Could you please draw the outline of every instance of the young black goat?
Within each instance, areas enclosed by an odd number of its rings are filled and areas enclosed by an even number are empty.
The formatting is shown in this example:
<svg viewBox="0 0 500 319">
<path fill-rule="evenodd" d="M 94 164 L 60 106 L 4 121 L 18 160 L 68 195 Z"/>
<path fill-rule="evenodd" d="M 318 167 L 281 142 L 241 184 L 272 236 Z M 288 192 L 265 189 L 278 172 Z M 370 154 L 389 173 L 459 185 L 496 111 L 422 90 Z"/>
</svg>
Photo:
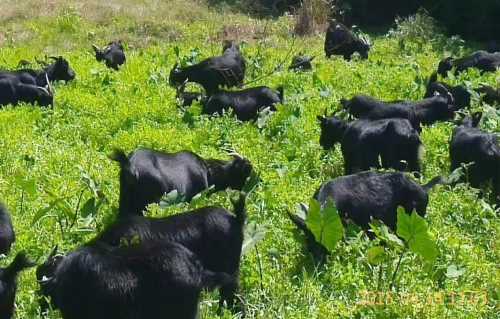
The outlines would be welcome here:
<svg viewBox="0 0 500 319">
<path fill-rule="evenodd" d="M 357 51 L 363 59 L 367 59 L 370 48 L 368 41 L 360 38 L 345 26 L 339 22 L 332 21 L 327 30 L 324 48 L 327 58 L 329 58 L 333 55 L 338 55 L 343 56 L 345 60 L 350 60 L 352 56 Z"/>
<path fill-rule="evenodd" d="M 477 51 L 472 54 L 468 56 L 459 59 L 455 59 L 451 57 L 446 58 L 442 60 L 439 64 L 438 68 L 438 72 L 441 76 L 446 77 L 448 72 L 455 68 L 455 74 L 462 72 L 470 68 L 476 68 L 483 72 L 495 72 L 500 66 L 500 52 L 491 53 L 484 51 Z"/>
<path fill-rule="evenodd" d="M 390 173 L 363 172 L 352 175 L 339 177 L 322 185 L 314 194 L 314 198 L 324 206 L 329 199 L 333 201 L 344 223 L 352 221 L 365 230 L 369 230 L 369 223 L 374 219 L 380 220 L 394 231 L 396 227 L 397 217 L 397 207 L 402 206 L 408 214 L 415 210 L 421 216 L 425 216 L 428 203 L 428 193 L 434 186 L 442 182 L 442 177 L 433 178 L 427 185 L 419 185 L 402 173 Z M 289 215 L 293 222 L 305 234 L 307 247 L 317 261 L 322 261 L 328 253 L 326 249 L 315 240 L 314 236 L 305 224 L 304 220 L 298 216 Z"/>
<path fill-rule="evenodd" d="M 50 297 L 53 307 L 60 310 L 64 319 L 129 319 L 146 318 L 157 319 L 166 318 L 193 319 L 197 318 L 199 296 L 202 289 L 211 288 L 230 279 L 225 273 L 215 273 L 205 269 L 195 254 L 180 244 L 166 241 L 146 241 L 119 247 L 112 246 L 99 241 L 93 241 L 65 256 L 56 256 L 51 254 L 45 263 L 37 268 L 37 278 L 40 284 L 42 296 Z"/>
<path fill-rule="evenodd" d="M 122 150 L 117 150 L 109 157 L 113 160 L 118 162 L 121 168 L 120 177 L 120 204 L 119 212 L 120 216 L 129 215 L 141 215 L 148 204 L 159 202 L 162 196 L 175 190 L 189 202 L 195 195 L 214 185 L 214 191 L 220 191 L 228 188 L 241 190 L 252 171 L 252 166 L 249 161 L 238 156 L 231 161 L 226 161 L 211 159 L 206 160 L 191 152 L 185 151 L 174 153 L 165 153 L 147 149 L 139 149 L 127 156 Z"/>
<path fill-rule="evenodd" d="M 0 78 L 0 106 L 11 104 L 16 105 L 22 102 L 33 104 L 37 104 L 40 106 L 53 106 L 53 95 L 50 86 L 45 87 L 41 87 L 34 85 L 22 83 L 13 78 L 8 77 L 4 78 Z"/>
<path fill-rule="evenodd" d="M 187 82 L 194 82 L 200 84 L 205 90 L 207 95 L 211 95 L 217 92 L 220 86 L 232 87 L 242 85 L 244 80 L 246 66 L 245 61 L 237 45 L 233 42 L 226 42 L 223 47 L 223 55 L 215 57 L 209 58 L 195 65 L 184 67 L 180 67 L 176 64 L 172 70 L 169 79 L 170 85 L 178 87 Z"/>
<path fill-rule="evenodd" d="M 245 194 L 241 193 L 238 199 L 233 201 L 234 211 L 235 216 L 222 207 L 206 207 L 183 213 L 162 218 L 149 218 L 141 216 L 129 216 L 120 218 L 97 237 L 96 240 L 116 246 L 123 240 L 133 240 L 137 238 L 142 241 L 157 240 L 166 240 L 182 244 L 198 256 L 205 268 L 211 271 L 229 274 L 230 280 L 220 285 L 220 307 L 226 302 L 230 308 L 234 303 L 234 296 L 238 288 L 239 267 L 243 240 L 243 229 L 246 217 L 245 202 Z"/>
<path fill-rule="evenodd" d="M 341 143 L 341 148 L 344 159 L 345 174 L 352 174 L 359 171 L 368 170 L 371 168 L 392 168 L 400 170 L 409 169 L 409 171 L 420 172 L 420 162 L 419 157 L 423 148 L 418 132 L 413 128 L 407 119 L 358 120 L 348 123 L 334 116 L 328 118 L 324 116 L 318 116 L 318 120 L 321 128 L 320 145 L 327 150 L 333 148 L 336 143 Z M 406 161 L 407 165 L 402 164 L 401 161 Z M 382 163 L 382 167 L 379 162 L 379 156 Z"/>
<path fill-rule="evenodd" d="M 454 129 L 450 143 L 450 151 L 451 169 L 452 171 L 458 168 L 463 164 L 474 163 L 466 169 L 466 179 L 472 187 L 478 188 L 489 182 L 492 183 L 494 193 L 497 198 L 498 203 L 500 204 L 500 145 L 498 141 L 498 137 L 494 134 L 483 132 L 478 127 L 482 114 L 478 113 L 471 117 L 465 118 L 462 124 Z"/>
<path fill-rule="evenodd" d="M 76 75 L 69 65 L 68 61 L 61 56 L 57 57 L 50 57 L 55 62 L 40 70 L 26 69 L 11 71 L 0 71 L 0 79 L 12 79 L 12 81 L 42 87 L 48 86 L 47 79 L 51 82 L 56 81 L 64 81 L 68 82 L 73 80 Z"/>
<path fill-rule="evenodd" d="M 346 110 L 353 116 L 358 118 L 374 120 L 378 119 L 397 118 L 401 118 L 409 120 L 412 125 L 417 131 L 421 131 L 420 124 L 430 125 L 438 121 L 443 121 L 453 119 L 455 114 L 455 103 L 452 95 L 448 94 L 446 97 L 440 96 L 436 96 L 416 102 L 405 101 L 389 102 L 383 102 L 367 96 L 362 95 L 358 95 L 349 100 L 342 99 L 341 103 Z"/>
<path fill-rule="evenodd" d="M 483 85 L 478 88 L 475 91 L 483 95 L 483 101 L 489 104 L 490 105 L 500 105 L 500 89 L 496 89 L 490 86 L 484 85 Z"/>
<path fill-rule="evenodd" d="M 0 268 L 0 319 L 9 319 L 13 318 L 14 313 L 14 309 L 15 299 L 17 288 L 17 278 L 20 272 L 30 267 L 36 266 L 26 257 L 25 252 L 19 252 L 16 256 L 12 262 L 8 267 L 4 268 Z"/>
<path fill-rule="evenodd" d="M 0 203 L 0 254 L 5 254 L 5 255 L 9 253 L 12 245 L 15 241 L 15 234 L 10 215 L 7 209 L 4 205 Z"/>
<path fill-rule="evenodd" d="M 95 55 L 97 61 L 105 61 L 106 66 L 115 70 L 119 70 L 119 67 L 126 62 L 126 57 L 124 52 L 124 48 L 121 41 L 114 41 L 109 43 L 105 48 L 101 49 L 95 45 L 92 45 Z"/>
<path fill-rule="evenodd" d="M 257 118 L 258 112 L 267 107 L 270 107 L 271 111 L 276 111 L 275 104 L 284 102 L 284 91 L 283 87 L 279 87 L 276 92 L 268 87 L 262 86 L 260 87 L 251 88 L 238 91 L 221 91 L 211 96 L 206 103 L 203 103 L 203 113 L 208 114 L 221 114 L 226 110 L 232 109 L 239 120 L 244 121 L 252 120 Z"/>
</svg>

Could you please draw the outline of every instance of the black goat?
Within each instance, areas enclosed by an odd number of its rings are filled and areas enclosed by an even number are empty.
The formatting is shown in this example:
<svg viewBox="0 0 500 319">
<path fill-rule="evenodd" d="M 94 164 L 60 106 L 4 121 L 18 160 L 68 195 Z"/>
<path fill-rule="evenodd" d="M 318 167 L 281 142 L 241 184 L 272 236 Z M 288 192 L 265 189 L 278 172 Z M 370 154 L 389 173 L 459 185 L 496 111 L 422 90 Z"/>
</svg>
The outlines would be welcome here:
<svg viewBox="0 0 500 319">
<path fill-rule="evenodd" d="M 174 153 L 165 153 L 147 149 L 139 149 L 127 156 L 120 150 L 116 150 L 111 156 L 112 160 L 119 162 L 121 168 L 120 177 L 120 215 L 141 215 L 147 205 L 159 201 L 163 195 L 175 190 L 188 202 L 197 194 L 213 185 L 216 192 L 228 188 L 241 190 L 252 171 L 252 166 L 249 161 L 238 156 L 230 161 L 211 159 L 206 160 L 191 152 L 185 151 Z"/>
<path fill-rule="evenodd" d="M 484 85 L 475 90 L 480 94 L 483 94 L 483 101 L 490 105 L 494 105 L 496 104 L 500 105 L 500 89 L 496 89 L 490 86 Z"/>
<path fill-rule="evenodd" d="M 280 87 L 275 91 L 268 87 L 262 86 L 260 87 L 251 88 L 238 91 L 221 91 L 209 97 L 207 102 L 203 104 L 203 113 L 208 114 L 221 114 L 226 110 L 232 109 L 237 118 L 242 121 L 249 121 L 257 118 L 258 112 L 269 106 L 272 111 L 276 111 L 275 104 L 284 102 L 284 91 L 283 87 Z"/>
<path fill-rule="evenodd" d="M 220 207 L 206 207 L 183 213 L 162 218 L 149 218 L 141 216 L 129 216 L 120 218 L 97 237 L 96 240 L 116 246 L 123 240 L 133 240 L 137 238 L 143 241 L 148 240 L 166 240 L 182 244 L 198 256 L 206 269 L 215 272 L 222 272 L 230 275 L 231 280 L 221 285 L 220 294 L 220 307 L 226 302 L 229 307 L 233 306 L 235 293 L 238 288 L 239 267 L 243 240 L 243 229 L 246 217 L 245 202 L 245 194 L 241 193 L 238 200 L 233 200 L 234 216 L 225 209 Z"/>
<path fill-rule="evenodd" d="M 12 262 L 8 267 L 4 268 L 0 268 L 0 319 L 9 319 L 13 318 L 14 312 L 15 297 L 17 290 L 17 278 L 20 272 L 28 268 L 35 266 L 26 256 L 24 252 L 19 252 L 16 256 Z"/>
<path fill-rule="evenodd" d="M 53 308 L 60 309 L 63 319 L 127 319 L 148 318 L 155 319 L 166 318 L 193 319 L 197 318 L 199 296 L 203 288 L 211 288 L 230 279 L 225 273 L 214 273 L 205 269 L 196 255 L 181 244 L 165 241 L 148 241 L 117 247 L 95 241 L 89 243 L 65 256 L 50 255 L 46 262 L 37 268 L 37 278 L 40 284 L 42 297 L 50 297 Z"/>
<path fill-rule="evenodd" d="M 403 118 L 409 120 L 413 127 L 420 132 L 421 130 L 420 124 L 430 125 L 438 121 L 443 121 L 453 119 L 455 114 L 455 102 L 452 95 L 449 93 L 446 97 L 440 96 L 436 96 L 415 102 L 407 101 L 383 102 L 367 96 L 361 95 L 354 96 L 351 100 L 342 99 L 341 103 L 348 112 L 355 117 L 360 118 L 373 120 L 391 118 Z"/>
<path fill-rule="evenodd" d="M 450 143 L 450 151 L 451 169 L 452 171 L 458 168 L 463 164 L 473 164 L 466 169 L 466 179 L 472 187 L 478 188 L 491 181 L 493 187 L 494 193 L 500 201 L 500 145 L 498 141 L 498 137 L 494 134 L 483 132 L 478 127 L 482 114 L 478 113 L 471 117 L 466 117 L 461 125 L 454 129 Z"/>
<path fill-rule="evenodd" d="M 53 106 L 53 94 L 49 84 L 47 87 L 42 87 L 34 85 L 21 83 L 14 78 L 8 77 L 4 78 L 0 77 L 0 106 L 9 104 L 16 105 L 22 102 L 32 104 L 36 103 L 41 106 Z"/>
<path fill-rule="evenodd" d="M 336 143 L 341 143 L 341 148 L 344 159 L 345 174 L 352 174 L 359 171 L 369 170 L 371 168 L 392 168 L 400 170 L 408 169 L 414 172 L 420 172 L 420 156 L 423 146 L 417 131 L 413 128 L 407 119 L 358 120 L 348 123 L 334 116 L 328 118 L 324 116 L 318 116 L 321 129 L 320 144 L 326 150 L 333 148 Z M 407 165 L 402 164 L 401 161 L 406 161 Z M 382 163 L 382 167 L 379 162 L 379 156 Z"/>
<path fill-rule="evenodd" d="M 40 70 L 23 69 L 12 71 L 0 71 L 0 79 L 8 78 L 21 83 L 44 87 L 48 85 L 47 78 L 50 82 L 57 81 L 64 81 L 68 82 L 73 80 L 76 75 L 69 65 L 68 61 L 61 56 L 57 57 L 51 57 L 55 62 Z"/>
<path fill-rule="evenodd" d="M 119 70 L 119 67 L 126 62 L 126 57 L 124 52 L 124 48 L 121 41 L 113 41 L 108 44 L 105 48 L 101 49 L 95 45 L 92 45 L 95 55 L 97 61 L 105 61 L 106 66 L 115 70 Z"/>
<path fill-rule="evenodd" d="M 500 66 L 500 52 L 491 53 L 484 51 L 477 51 L 472 54 L 468 56 L 459 59 L 455 59 L 451 57 L 446 58 L 442 60 L 439 64 L 438 68 L 438 72 L 441 76 L 446 77 L 448 72 L 455 68 L 455 74 L 462 72 L 470 68 L 476 68 L 483 72 L 495 72 Z"/>
<path fill-rule="evenodd" d="M 181 67 L 176 64 L 172 70 L 169 79 L 170 85 L 178 87 L 187 82 L 194 82 L 200 84 L 205 90 L 207 95 L 211 95 L 217 92 L 220 86 L 224 86 L 231 87 L 243 85 L 246 67 L 245 61 L 240 51 L 239 46 L 232 42 L 226 42 L 223 47 L 223 55 L 206 59 L 199 63 L 191 66 Z"/>
<path fill-rule="evenodd" d="M 437 74 L 435 71 L 431 76 L 429 80 L 424 98 L 430 98 L 436 95 L 447 96 L 452 95 L 457 109 L 460 109 L 469 107 L 471 103 L 471 95 L 468 90 L 464 86 L 460 85 L 456 86 L 451 86 L 443 82 L 437 82 Z"/>
<path fill-rule="evenodd" d="M 370 45 L 367 40 L 361 38 L 356 35 L 344 25 L 338 22 L 332 21 L 327 30 L 324 48 L 327 58 L 329 58 L 333 55 L 338 55 L 343 56 L 345 60 L 350 60 L 352 56 L 357 51 L 363 59 L 367 59 L 370 48 Z"/>
<path fill-rule="evenodd" d="M 366 231 L 373 218 L 380 220 L 394 231 L 396 227 L 397 217 L 397 207 L 402 206 L 408 214 L 415 210 L 421 216 L 425 216 L 428 203 L 428 192 L 436 185 L 443 182 L 441 177 L 434 178 L 427 185 L 419 185 L 402 173 L 361 172 L 353 175 L 339 177 L 322 185 L 314 194 L 314 198 L 324 205 L 330 200 L 334 203 L 344 223 L 352 221 Z M 298 216 L 289 215 L 293 222 L 305 234 L 307 247 L 317 261 L 323 261 L 328 253 L 321 244 L 316 241 L 313 234 L 307 227 L 304 220 Z M 373 238 L 370 232 L 369 237 Z"/>
<path fill-rule="evenodd" d="M 8 254 L 10 250 L 12 245 L 15 241 L 15 234 L 10 215 L 7 209 L 4 205 L 0 203 L 0 254 Z"/>
<path fill-rule="evenodd" d="M 307 71 L 312 70 L 312 61 L 313 61 L 315 57 L 307 56 L 300 54 L 294 57 L 293 57 L 291 65 L 289 67 L 290 70 L 297 71 Z"/>
</svg>

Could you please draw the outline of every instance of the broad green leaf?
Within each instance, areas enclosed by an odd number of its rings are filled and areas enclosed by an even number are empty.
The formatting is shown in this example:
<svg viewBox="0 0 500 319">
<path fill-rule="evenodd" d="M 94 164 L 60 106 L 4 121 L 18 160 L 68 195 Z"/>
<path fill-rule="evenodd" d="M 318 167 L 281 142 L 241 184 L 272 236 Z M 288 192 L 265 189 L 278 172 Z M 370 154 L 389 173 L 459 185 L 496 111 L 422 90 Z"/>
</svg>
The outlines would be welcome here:
<svg viewBox="0 0 500 319">
<path fill-rule="evenodd" d="M 267 230 L 264 226 L 260 226 L 253 222 L 248 224 L 245 228 L 244 235 L 244 241 L 242 247 L 242 254 L 244 255 L 248 253 L 259 242 L 264 238 L 267 231 Z"/>
<path fill-rule="evenodd" d="M 331 201 L 328 201 L 322 211 L 319 203 L 314 199 L 310 201 L 309 210 L 306 221 L 306 225 L 313 234 L 317 242 L 321 244 L 330 251 L 333 251 L 336 245 L 344 236 L 344 229 L 339 215 L 334 205 Z"/>
<path fill-rule="evenodd" d="M 367 259 L 369 263 L 373 265 L 377 265 L 383 262 L 385 257 L 385 251 L 383 247 L 381 246 L 375 246 L 368 249 L 367 254 Z"/>
<path fill-rule="evenodd" d="M 410 215 L 407 214 L 403 208 L 399 207 L 397 214 L 397 234 L 406 241 L 411 251 L 425 259 L 428 262 L 433 263 L 437 257 L 438 253 L 437 245 L 432 239 L 428 231 L 428 227 L 425 219 L 414 212 Z"/>
</svg>

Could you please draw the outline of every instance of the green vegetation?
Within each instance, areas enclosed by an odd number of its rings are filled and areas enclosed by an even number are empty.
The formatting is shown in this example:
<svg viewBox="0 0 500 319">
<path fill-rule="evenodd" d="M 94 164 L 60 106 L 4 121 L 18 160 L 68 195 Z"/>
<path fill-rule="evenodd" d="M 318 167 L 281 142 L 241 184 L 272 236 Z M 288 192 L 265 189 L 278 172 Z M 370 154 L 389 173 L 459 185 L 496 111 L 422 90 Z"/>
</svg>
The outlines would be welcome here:
<svg viewBox="0 0 500 319">
<path fill-rule="evenodd" d="M 447 39 L 419 24 L 419 19 L 401 23 L 401 27 L 388 35 L 372 35 L 373 48 L 369 60 L 347 62 L 338 58 L 324 59 L 323 35 L 301 38 L 293 38 L 294 19 L 259 20 L 228 12 L 210 9 L 201 1 L 112 0 L 108 1 L 32 0 L 20 1 L 2 0 L 0 17 L 0 66 L 14 69 L 21 59 L 33 61 L 46 55 L 65 55 L 78 75 L 73 83 L 55 85 L 56 100 L 54 109 L 42 109 L 28 105 L 3 108 L 0 112 L 0 198 L 11 210 L 18 237 L 15 247 L 8 260 L 24 248 L 33 259 L 43 260 L 54 245 L 59 244 L 60 250 L 70 250 L 85 242 L 114 218 L 118 201 L 118 167 L 106 157 L 115 146 L 129 151 L 141 146 L 168 151 L 192 150 L 206 157 L 227 158 L 226 149 L 233 149 L 251 160 L 262 181 L 249 193 L 248 208 L 251 240 L 245 244 L 258 248 L 248 250 L 242 261 L 241 292 L 247 307 L 247 318 L 498 318 L 499 278 L 499 231 L 498 212 L 466 184 L 455 187 L 441 186 L 432 191 L 426 219 L 438 252 L 434 263 L 425 270 L 419 254 L 389 252 L 387 259 L 376 262 L 374 246 L 361 232 L 348 233 L 337 245 L 324 266 L 315 267 L 310 257 L 293 235 L 294 227 L 285 214 L 301 202 L 308 202 L 321 183 L 342 174 L 342 159 L 339 149 L 326 153 L 320 147 L 316 115 L 338 110 L 340 98 L 362 93 L 389 100 L 404 99 L 416 100 L 423 96 L 427 77 L 435 70 L 439 59 L 450 53 L 461 54 L 475 49 L 460 41 Z M 258 123 L 239 123 L 231 115 L 215 118 L 200 116 L 199 105 L 184 113 L 176 105 L 175 90 L 168 86 L 168 73 L 177 60 L 175 48 L 179 48 L 179 56 L 200 59 L 217 54 L 225 37 L 243 41 L 242 50 L 248 61 L 247 82 L 252 85 L 285 86 L 286 103 L 275 114 L 260 119 Z M 453 123 L 441 123 L 424 129 L 422 136 L 426 149 L 422 182 L 449 173 L 448 146 Z M 96 62 L 91 50 L 91 43 L 103 44 L 120 37 L 127 45 L 128 61 L 121 71 L 115 72 Z M 21 276 L 17 303 L 17 318 L 39 318 L 35 292 L 38 286 L 32 269 Z M 201 196 L 191 204 L 177 204 L 166 208 L 151 204 L 149 216 L 162 216 L 209 204 L 220 204 L 230 208 L 230 194 L 220 193 L 210 197 Z M 317 56 L 312 73 L 294 73 L 286 70 L 292 55 L 299 52 Z M 472 70 L 449 81 L 474 86 L 484 82 L 494 86 L 499 81 L 500 73 L 482 75 Z M 206 293 L 200 306 L 201 318 L 217 318 L 216 294 Z M 489 116 L 482 124 L 487 130 L 500 132 L 498 112 L 485 106 Z M 378 287 L 387 294 L 375 304 L 366 298 Z M 396 286 L 388 288 L 399 259 L 403 266 L 398 273 Z M 411 228 L 400 236 L 411 242 Z M 430 297 L 446 295 L 445 303 Z M 49 318 L 60 318 L 54 311 Z M 227 311 L 222 318 L 233 318 Z M 382 261 L 385 271 L 378 271 Z"/>
</svg>

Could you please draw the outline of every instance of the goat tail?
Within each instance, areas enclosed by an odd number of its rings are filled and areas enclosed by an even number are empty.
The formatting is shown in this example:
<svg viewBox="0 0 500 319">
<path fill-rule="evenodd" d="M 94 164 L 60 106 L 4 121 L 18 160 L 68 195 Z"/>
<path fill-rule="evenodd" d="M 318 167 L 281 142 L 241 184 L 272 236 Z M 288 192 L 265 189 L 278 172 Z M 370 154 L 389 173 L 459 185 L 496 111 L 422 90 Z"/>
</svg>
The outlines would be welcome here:
<svg viewBox="0 0 500 319">
<path fill-rule="evenodd" d="M 108 156 L 108 158 L 119 163 L 122 168 L 125 167 L 129 166 L 129 159 L 125 152 L 123 150 L 119 149 L 114 149 L 112 153 Z"/>
<path fill-rule="evenodd" d="M 233 206 L 233 210 L 236 216 L 238 222 L 242 225 L 245 223 L 247 217 L 245 203 L 246 205 L 246 200 L 247 194 L 244 192 L 240 192 L 237 199 L 231 199 L 232 204 Z"/>
<path fill-rule="evenodd" d="M 284 103 L 284 87 L 282 86 L 278 86 L 276 90 L 278 91 L 278 96 L 280 100 L 281 103 Z"/>
<path fill-rule="evenodd" d="M 208 270 L 204 270 L 203 273 L 202 284 L 204 289 L 212 290 L 218 287 L 225 286 L 230 284 L 234 282 L 234 277 L 224 272 L 213 272 Z"/>
<path fill-rule="evenodd" d="M 5 278 L 7 278 L 11 279 L 16 277 L 18 273 L 28 268 L 35 266 L 36 264 L 30 260 L 29 260 L 24 251 L 18 253 L 10 265 L 4 270 L 4 274 Z"/>
<path fill-rule="evenodd" d="M 429 191 L 437 185 L 440 184 L 445 184 L 445 182 L 446 182 L 444 178 L 440 176 L 436 176 L 438 177 L 435 177 L 430 181 L 426 184 L 422 186 L 425 191 L 427 192 Z"/>
</svg>

